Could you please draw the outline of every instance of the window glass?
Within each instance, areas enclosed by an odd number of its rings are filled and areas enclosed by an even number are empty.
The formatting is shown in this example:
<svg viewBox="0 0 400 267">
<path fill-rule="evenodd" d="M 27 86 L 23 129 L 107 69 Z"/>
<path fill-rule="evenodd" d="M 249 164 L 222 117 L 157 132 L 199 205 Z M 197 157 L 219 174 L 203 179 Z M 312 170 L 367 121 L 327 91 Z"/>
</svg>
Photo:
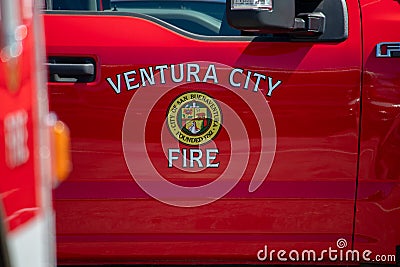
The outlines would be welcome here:
<svg viewBox="0 0 400 267">
<path fill-rule="evenodd" d="M 228 25 L 225 19 L 225 0 L 203 0 L 181 1 L 177 0 L 157 1 L 121 1 L 115 0 L 111 2 L 112 11 L 131 12 L 149 15 L 157 18 L 189 32 L 202 35 L 216 36 L 227 35 L 240 35 L 240 31 L 232 28 Z"/>
<path fill-rule="evenodd" d="M 192 33 L 207 36 L 237 36 L 241 35 L 241 31 L 235 29 L 229 26 L 225 17 L 225 0 L 136 0 L 111 0 L 111 11 L 116 12 L 125 12 L 143 14 L 154 17 L 181 29 Z M 94 11 L 98 9 L 100 0 L 47 0 L 46 3 L 49 10 L 87 10 Z"/>
<path fill-rule="evenodd" d="M 55 10 L 82 10 L 93 11 L 97 10 L 97 3 L 96 1 L 88 0 L 76 0 L 70 1 L 72 0 L 52 0 L 52 9 Z"/>
</svg>

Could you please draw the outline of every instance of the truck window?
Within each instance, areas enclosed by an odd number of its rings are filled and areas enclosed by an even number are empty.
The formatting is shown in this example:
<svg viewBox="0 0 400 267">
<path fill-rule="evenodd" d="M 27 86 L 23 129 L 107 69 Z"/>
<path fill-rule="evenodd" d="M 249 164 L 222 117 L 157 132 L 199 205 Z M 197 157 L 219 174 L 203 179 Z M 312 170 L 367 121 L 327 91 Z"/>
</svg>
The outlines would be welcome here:
<svg viewBox="0 0 400 267">
<path fill-rule="evenodd" d="M 70 1 L 60 0 L 52 0 L 52 1 L 51 5 L 53 10 L 80 10 L 93 11 L 97 10 L 97 3 L 96 1 L 88 0 Z"/>
<path fill-rule="evenodd" d="M 140 16 L 145 19 L 150 20 L 174 31 L 183 30 L 182 34 L 188 33 L 208 37 L 223 37 L 242 36 L 258 38 L 264 41 L 285 41 L 297 39 L 311 39 L 321 41 L 344 41 L 347 37 L 346 0 L 334 0 L 331 5 L 323 4 L 322 0 L 299 0 L 293 1 L 293 18 L 284 15 L 284 25 L 276 24 L 279 20 L 282 24 L 280 12 L 285 13 L 284 11 L 289 8 L 285 3 L 277 1 L 276 12 L 268 15 L 269 19 L 253 18 L 259 15 L 249 16 L 255 20 L 247 26 L 243 25 L 243 19 L 234 20 L 240 24 L 234 24 L 231 18 L 229 19 L 234 27 L 229 26 L 226 11 L 226 0 L 98 0 L 82 0 L 78 1 L 60 0 L 47 0 L 47 9 L 62 12 L 67 9 L 69 14 L 76 13 L 82 15 L 88 14 L 80 11 L 90 11 L 90 15 L 96 14 L 130 16 Z M 271 22 L 270 26 L 265 25 L 252 29 L 259 21 L 267 21 Z M 228 11 L 228 17 L 232 13 Z"/>
<path fill-rule="evenodd" d="M 241 35 L 241 31 L 235 29 L 229 26 L 225 18 L 225 0 L 199 0 L 183 1 L 179 0 L 165 1 L 124 1 L 116 0 L 111 2 L 111 10 L 104 10 L 106 11 L 130 13 L 142 14 L 150 16 L 186 31 L 195 34 L 209 36 L 237 36 Z M 47 3 L 48 10 L 66 10 L 89 11 L 95 11 L 99 9 L 98 1 L 90 0 L 79 1 L 57 0 L 53 0 L 51 4 Z"/>
<path fill-rule="evenodd" d="M 212 36 L 235 35 L 240 35 L 240 31 L 231 28 L 227 23 L 225 19 L 225 0 L 205 0 L 195 1 L 190 1 L 111 1 L 111 6 L 114 11 L 139 13 L 151 16 L 166 22 L 186 31 L 196 34 Z"/>
</svg>

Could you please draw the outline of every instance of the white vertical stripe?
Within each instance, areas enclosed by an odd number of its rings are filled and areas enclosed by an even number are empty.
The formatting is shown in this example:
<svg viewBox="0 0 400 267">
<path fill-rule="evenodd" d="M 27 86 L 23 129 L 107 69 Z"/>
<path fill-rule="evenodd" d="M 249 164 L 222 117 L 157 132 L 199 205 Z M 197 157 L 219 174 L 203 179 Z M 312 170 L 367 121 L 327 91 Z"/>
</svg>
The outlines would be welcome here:
<svg viewBox="0 0 400 267">
<path fill-rule="evenodd" d="M 46 220 L 48 220 L 42 216 L 36 216 L 33 220 L 9 234 L 7 242 L 11 265 L 14 267 L 38 267 L 55 266 L 49 257 L 45 239 L 47 238 L 48 232 Z"/>
</svg>

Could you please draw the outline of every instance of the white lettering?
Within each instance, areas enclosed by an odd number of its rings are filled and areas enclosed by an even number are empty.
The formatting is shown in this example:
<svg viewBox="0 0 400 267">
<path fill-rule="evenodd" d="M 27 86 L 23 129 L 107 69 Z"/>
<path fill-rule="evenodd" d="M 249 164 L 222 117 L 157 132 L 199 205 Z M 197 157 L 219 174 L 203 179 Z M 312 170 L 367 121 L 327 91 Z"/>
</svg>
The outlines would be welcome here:
<svg viewBox="0 0 400 267">
<path fill-rule="evenodd" d="M 27 142 L 28 140 L 28 131 L 27 127 L 28 119 L 28 113 L 24 110 L 20 110 L 13 113 L 6 115 L 4 119 L 5 147 L 6 164 L 11 168 L 14 168 L 23 164 L 27 162 L 29 158 L 29 150 Z"/>
<path fill-rule="evenodd" d="M 179 73 L 179 78 L 176 78 L 175 69 L 175 65 L 171 65 L 171 78 L 173 82 L 178 83 L 182 82 L 184 78 L 183 64 L 179 64 L 179 69 L 180 75 Z"/>
<path fill-rule="evenodd" d="M 275 251 L 276 253 L 276 250 L 271 250 L 270 253 L 270 261 L 273 261 L 273 255 Z"/>
<path fill-rule="evenodd" d="M 219 81 L 215 64 L 210 64 L 205 72 L 204 76 L 199 76 L 201 68 L 199 64 L 189 63 L 186 65 L 181 63 L 176 65 L 158 65 L 154 67 L 140 68 L 136 70 L 131 70 L 117 75 L 115 80 L 111 77 L 107 77 L 106 80 L 116 94 L 121 94 L 121 76 L 124 75 L 124 80 L 126 85 L 127 91 L 137 89 L 141 86 L 154 86 L 157 82 L 160 84 L 166 84 L 168 79 L 167 75 L 170 75 L 171 81 L 175 83 L 190 82 L 198 82 L 219 84 Z M 263 82 L 268 78 L 268 91 L 265 95 L 271 97 L 274 90 L 275 90 L 282 84 L 281 80 L 274 81 L 273 78 L 260 73 L 250 71 L 245 71 L 239 68 L 231 69 L 229 76 L 229 84 L 234 88 L 241 88 L 248 91 L 252 84 L 252 80 L 254 80 L 254 88 L 250 89 L 254 92 L 258 92 Z M 160 76 L 159 81 L 155 73 L 155 72 Z M 168 74 L 169 67 L 171 72 Z"/>
<path fill-rule="evenodd" d="M 229 80 L 230 84 L 232 87 L 236 87 L 237 88 L 241 86 L 241 83 L 238 83 L 234 81 L 234 75 L 238 72 L 242 74 L 243 74 L 243 70 L 241 69 L 233 69 L 230 74 Z"/>
<path fill-rule="evenodd" d="M 324 257 L 324 254 L 328 252 L 327 250 L 322 250 L 320 257 L 316 260 L 321 261 L 323 261 Z"/>
<path fill-rule="evenodd" d="M 313 250 L 303 250 L 302 253 L 302 261 L 316 261 L 316 252 Z M 306 260 L 306 256 L 307 254 L 307 258 Z"/>
<path fill-rule="evenodd" d="M 201 159 L 203 154 L 201 150 L 199 149 L 190 149 L 190 168 L 193 168 L 194 166 L 194 161 L 196 161 L 200 169 L 201 167 L 202 169 L 203 165 L 200 159 Z M 194 156 L 195 153 L 199 155 L 198 156 Z"/>
<path fill-rule="evenodd" d="M 264 249 L 259 250 L 257 254 L 257 257 L 259 261 L 265 261 L 267 258 L 267 244 L 266 246 L 265 244 Z"/>
<path fill-rule="evenodd" d="M 215 65 L 211 64 L 208 68 L 204 78 L 203 81 L 203 82 L 207 82 L 207 79 L 212 79 L 214 83 L 214 84 L 218 84 L 218 80 L 216 72 Z M 212 73 L 210 76 L 210 72 Z"/>
<path fill-rule="evenodd" d="M 200 66 L 197 64 L 193 64 L 189 63 L 188 65 L 187 63 L 187 82 L 191 82 L 191 76 L 193 76 L 196 82 L 200 82 L 200 80 L 198 76 L 198 74 L 200 70 Z M 191 69 L 194 68 L 194 70 Z"/>
<path fill-rule="evenodd" d="M 281 261 L 287 261 L 287 258 L 285 257 L 286 251 L 284 250 L 279 250 L 277 254 L 278 260 Z"/>
<path fill-rule="evenodd" d="M 279 79 L 274 85 L 271 77 L 268 77 L 269 86 L 269 90 L 267 94 L 267 96 L 271 97 L 272 93 L 272 91 L 276 89 L 281 83 L 281 82 Z"/>
<path fill-rule="evenodd" d="M 368 261 L 368 262 L 372 260 L 368 257 L 372 254 L 372 251 L 368 250 L 366 250 L 362 253 L 362 257 L 364 261 Z"/>
<path fill-rule="evenodd" d="M 164 70 L 168 69 L 168 65 L 159 65 L 161 66 L 156 66 L 155 69 L 157 71 L 159 71 L 160 75 L 160 82 L 161 84 L 165 84 L 166 83 L 165 78 Z"/>
<path fill-rule="evenodd" d="M 185 168 L 187 167 L 187 156 L 186 149 L 183 149 L 182 152 L 182 167 Z"/>
<path fill-rule="evenodd" d="M 196 163 L 199 168 L 203 168 L 205 164 L 206 168 L 218 168 L 221 162 L 213 162 L 216 160 L 219 153 L 218 149 L 215 148 L 202 150 L 200 149 L 188 149 L 184 148 L 181 150 L 178 148 L 169 148 L 168 151 L 168 167 L 171 168 L 174 166 L 173 161 L 179 160 L 182 156 L 182 168 L 194 168 Z M 189 167 L 187 162 L 189 161 Z"/>
<path fill-rule="evenodd" d="M 134 85 L 131 85 L 131 82 L 135 81 L 135 77 L 131 78 L 129 78 L 129 75 L 136 75 L 136 71 L 134 70 L 126 72 L 125 71 L 124 75 L 126 86 L 128 91 L 129 90 L 135 89 L 139 88 L 139 84 L 138 83 Z"/>
<path fill-rule="evenodd" d="M 329 247 L 329 259 L 332 261 L 336 261 L 338 257 L 337 255 L 332 255 L 333 253 L 337 253 L 337 250 L 333 250 L 332 247 Z"/>
<path fill-rule="evenodd" d="M 173 167 L 173 165 L 172 161 L 174 160 L 178 160 L 180 158 L 177 156 L 173 156 L 173 152 L 174 153 L 180 154 L 180 150 L 178 149 L 168 149 L 168 167 L 171 168 Z"/>
<path fill-rule="evenodd" d="M 292 261 L 299 261 L 299 255 L 298 251 L 294 250 L 291 250 L 289 253 L 289 259 Z M 294 255 L 297 257 L 293 257 L 293 253 Z"/>
<path fill-rule="evenodd" d="M 116 93 L 117 94 L 119 94 L 121 91 L 121 74 L 117 74 L 117 85 L 118 83 L 117 87 L 110 77 L 106 79 L 107 81 Z"/>
<path fill-rule="evenodd" d="M 248 71 L 244 87 L 242 88 L 247 90 L 248 88 L 249 83 L 252 72 L 250 71 Z"/>
<path fill-rule="evenodd" d="M 254 73 L 254 76 L 257 77 L 257 78 L 253 91 L 256 92 L 258 91 L 259 85 L 261 79 L 265 80 L 266 78 L 266 76 L 258 73 Z"/>
<path fill-rule="evenodd" d="M 155 83 L 153 69 L 152 67 L 149 67 L 150 76 L 146 71 L 146 69 L 141 68 L 140 70 L 139 68 L 142 84 L 142 86 L 145 87 L 146 85 L 146 80 L 148 81 L 150 85 L 154 85 Z"/>
<path fill-rule="evenodd" d="M 350 254 L 351 256 L 351 261 L 357 261 L 357 263 L 360 259 L 359 251 L 357 250 L 347 250 L 346 253 L 346 261 L 349 261 L 350 259 Z M 343 260 L 341 256 L 341 261 Z M 366 251 L 364 251 L 363 256 L 365 252 Z"/>
<path fill-rule="evenodd" d="M 216 159 L 216 154 L 220 153 L 219 152 L 218 149 L 206 149 L 206 167 L 209 168 L 218 168 L 220 163 L 219 162 L 215 163 L 211 163 L 212 161 Z M 214 153 L 214 155 L 211 155 L 211 153 Z"/>
</svg>

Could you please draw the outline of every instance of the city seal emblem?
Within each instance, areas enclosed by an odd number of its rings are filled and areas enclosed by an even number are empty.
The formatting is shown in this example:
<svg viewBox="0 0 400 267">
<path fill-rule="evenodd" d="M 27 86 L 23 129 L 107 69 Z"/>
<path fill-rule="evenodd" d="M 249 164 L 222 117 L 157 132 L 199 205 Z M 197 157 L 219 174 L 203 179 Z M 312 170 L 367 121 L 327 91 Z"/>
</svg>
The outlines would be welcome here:
<svg viewBox="0 0 400 267">
<path fill-rule="evenodd" d="M 216 137 L 222 126 L 222 115 L 221 110 L 217 102 L 208 95 L 201 92 L 192 91 L 183 94 L 174 99 L 170 105 L 167 112 L 167 120 L 166 120 L 168 128 L 171 133 L 177 140 L 183 144 L 191 146 L 196 146 L 208 143 L 210 141 Z"/>
</svg>

